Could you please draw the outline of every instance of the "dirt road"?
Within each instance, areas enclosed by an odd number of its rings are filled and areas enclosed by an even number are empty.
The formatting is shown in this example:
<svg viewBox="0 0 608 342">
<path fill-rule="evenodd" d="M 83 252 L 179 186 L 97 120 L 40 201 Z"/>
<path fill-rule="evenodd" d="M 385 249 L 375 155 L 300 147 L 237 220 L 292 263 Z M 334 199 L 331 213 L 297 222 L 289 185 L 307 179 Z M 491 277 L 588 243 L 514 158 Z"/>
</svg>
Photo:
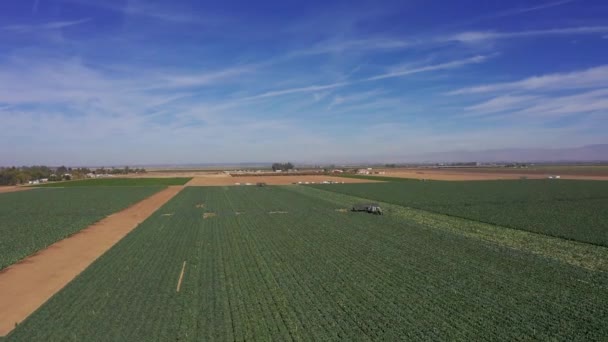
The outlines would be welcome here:
<svg viewBox="0 0 608 342">
<path fill-rule="evenodd" d="M 57 242 L 45 249 L 0 272 L 0 336 L 5 336 L 15 327 L 15 323 L 21 322 L 49 299 L 53 295 L 60 290 L 98 258 L 160 207 L 182 190 L 182 186 L 174 186 L 161 191 L 147 198 L 120 212 L 113 214 L 91 226 L 63 240 Z"/>
<path fill-rule="evenodd" d="M 12 192 L 30 190 L 34 188 L 30 187 L 14 186 L 0 186 L 0 193 L 5 193 Z"/>
</svg>

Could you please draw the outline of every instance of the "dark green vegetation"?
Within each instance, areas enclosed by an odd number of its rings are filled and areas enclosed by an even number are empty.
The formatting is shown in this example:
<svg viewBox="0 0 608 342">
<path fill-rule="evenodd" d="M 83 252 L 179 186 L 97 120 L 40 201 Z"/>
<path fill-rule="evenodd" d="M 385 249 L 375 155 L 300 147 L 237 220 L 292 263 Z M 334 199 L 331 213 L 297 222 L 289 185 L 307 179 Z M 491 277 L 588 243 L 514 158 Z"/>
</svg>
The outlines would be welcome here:
<svg viewBox="0 0 608 342">
<path fill-rule="evenodd" d="M 412 181 L 412 179 L 396 177 L 380 176 L 365 175 L 351 174 L 339 174 L 335 176 L 337 176 L 347 178 L 361 179 L 379 181 L 401 182 L 408 182 Z"/>
<path fill-rule="evenodd" d="M 608 274 L 588 270 L 512 248 L 504 247 L 392 215 L 378 216 L 340 211 L 354 202 L 355 198 L 305 187 L 230 187 L 186 188 L 103 256 L 9 335 L 8 341 L 131 341 L 332 340 L 447 340 L 603 340 L 607 335 Z M 180 292 L 175 291 L 184 260 L 186 267 Z M 531 238 L 546 238 L 541 235 L 530 234 Z"/>
<path fill-rule="evenodd" d="M 5 185 L 14 185 L 27 183 L 29 180 L 36 179 L 45 178 L 49 178 L 53 171 L 50 167 L 44 166 L 35 166 L 27 167 L 0 167 L 0 186 Z"/>
<path fill-rule="evenodd" d="M 162 187 L 122 187 L 106 188 L 35 189 L 26 191 L 0 194 L 0 269 L 1 269 L 82 229 L 110 214 L 125 208 L 159 191 Z"/>
<path fill-rule="evenodd" d="M 62 166 L 58 167 L 38 166 L 26 166 L 16 167 L 0 167 L 0 185 L 13 185 L 26 184 L 30 181 L 45 179 L 52 182 L 57 181 L 79 179 L 85 178 L 87 174 L 94 173 L 98 175 L 104 175 L 108 174 L 115 175 L 124 175 L 134 173 L 142 174 L 147 171 L 142 168 L 130 168 L 127 166 L 123 168 L 113 168 L 107 169 L 102 167 L 94 170 L 84 167 L 74 168 Z"/>
<path fill-rule="evenodd" d="M 103 186 L 160 186 L 183 185 L 188 182 L 192 178 L 184 177 L 178 177 L 174 178 L 101 178 L 61 182 L 49 183 L 41 185 L 37 187 L 80 187 Z"/>
<path fill-rule="evenodd" d="M 597 181 L 549 180 L 480 181 L 462 182 L 405 180 L 400 182 L 355 184 L 321 185 L 315 187 L 351 195 L 430 211 L 538 233 L 606 246 L 608 246 L 608 182 Z"/>
</svg>

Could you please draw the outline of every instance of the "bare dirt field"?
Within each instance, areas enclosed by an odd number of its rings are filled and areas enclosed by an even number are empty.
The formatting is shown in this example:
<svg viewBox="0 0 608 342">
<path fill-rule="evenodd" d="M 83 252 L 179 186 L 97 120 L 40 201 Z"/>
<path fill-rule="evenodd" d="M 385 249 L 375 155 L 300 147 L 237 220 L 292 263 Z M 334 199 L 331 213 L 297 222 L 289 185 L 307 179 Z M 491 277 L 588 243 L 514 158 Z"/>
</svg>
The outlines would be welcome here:
<svg viewBox="0 0 608 342">
<path fill-rule="evenodd" d="M 530 179 L 544 179 L 551 175 L 560 175 L 560 178 L 565 179 L 594 180 L 608 180 L 608 176 L 602 175 L 590 175 L 564 174 L 557 172 L 550 173 L 532 172 L 527 172 L 524 170 L 517 170 L 517 172 L 500 172 L 496 170 L 489 170 L 485 171 L 481 169 L 397 169 L 395 170 L 386 170 L 383 176 L 392 177 L 437 180 L 464 181 L 471 180 L 489 180 L 512 179 L 519 179 L 523 177 Z"/>
<path fill-rule="evenodd" d="M 31 187 L 13 186 L 0 186 L 0 193 L 4 193 L 29 190 L 33 189 Z"/>
<path fill-rule="evenodd" d="M 198 171 L 194 170 L 192 171 L 150 171 L 145 173 L 137 174 L 121 175 L 120 178 L 164 178 L 187 177 L 196 177 L 200 176 L 209 177 L 223 177 L 227 175 L 222 172 L 220 173 L 216 171 Z"/>
<path fill-rule="evenodd" d="M 263 182 L 269 185 L 286 185 L 301 182 L 312 182 L 319 183 L 325 181 L 331 181 L 349 183 L 364 183 L 375 182 L 371 180 L 347 178 L 331 176 L 313 175 L 304 175 L 300 176 L 296 175 L 282 176 L 234 176 L 234 177 L 227 175 L 209 175 L 207 176 L 197 176 L 185 185 L 188 186 L 217 186 L 236 185 L 236 182 L 244 186 L 246 183 L 255 184 L 259 182 Z"/>
<path fill-rule="evenodd" d="M 16 323 L 21 322 L 26 318 L 85 269 L 94 261 L 135 228 L 144 220 L 184 188 L 180 186 L 172 186 L 153 195 L 120 212 L 113 214 L 85 229 L 65 239 L 60 241 L 14 265 L 8 267 L 0 272 L 0 336 L 5 336 L 14 328 Z"/>
</svg>

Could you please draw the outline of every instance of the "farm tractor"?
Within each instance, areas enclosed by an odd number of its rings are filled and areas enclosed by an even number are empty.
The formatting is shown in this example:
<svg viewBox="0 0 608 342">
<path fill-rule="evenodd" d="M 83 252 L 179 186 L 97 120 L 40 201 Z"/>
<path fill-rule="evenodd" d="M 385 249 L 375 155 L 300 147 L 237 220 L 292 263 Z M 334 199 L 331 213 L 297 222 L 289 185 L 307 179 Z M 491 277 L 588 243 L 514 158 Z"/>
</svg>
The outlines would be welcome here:
<svg viewBox="0 0 608 342">
<path fill-rule="evenodd" d="M 351 211 L 356 212 L 365 212 L 377 215 L 382 215 L 383 213 L 381 208 L 378 204 L 374 203 L 360 203 L 362 204 L 357 204 L 353 205 Z"/>
</svg>

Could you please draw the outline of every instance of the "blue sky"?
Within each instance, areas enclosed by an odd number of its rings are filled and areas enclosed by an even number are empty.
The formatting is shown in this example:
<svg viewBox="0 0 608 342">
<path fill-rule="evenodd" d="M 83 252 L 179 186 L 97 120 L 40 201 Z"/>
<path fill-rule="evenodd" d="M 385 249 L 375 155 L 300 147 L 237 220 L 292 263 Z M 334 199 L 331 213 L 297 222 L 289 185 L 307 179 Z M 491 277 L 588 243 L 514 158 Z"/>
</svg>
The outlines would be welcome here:
<svg viewBox="0 0 608 342">
<path fill-rule="evenodd" d="M 570 147 L 608 142 L 608 2 L 599 0 L 489 1 L 274 1 L 4 0 L 0 4 L 0 165 L 43 163 L 81 165 L 206 163 L 270 161 L 320 162 L 397 161 L 428 152 L 506 148 Z"/>
</svg>

